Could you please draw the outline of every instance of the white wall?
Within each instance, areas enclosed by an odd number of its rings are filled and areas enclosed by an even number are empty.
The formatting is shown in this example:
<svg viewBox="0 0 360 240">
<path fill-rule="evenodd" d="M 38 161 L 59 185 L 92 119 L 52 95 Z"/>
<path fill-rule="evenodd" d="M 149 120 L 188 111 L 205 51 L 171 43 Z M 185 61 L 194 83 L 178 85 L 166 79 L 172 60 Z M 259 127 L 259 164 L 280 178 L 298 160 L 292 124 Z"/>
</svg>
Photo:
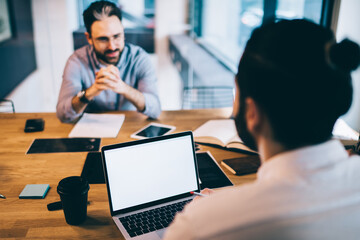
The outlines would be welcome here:
<svg viewBox="0 0 360 240">
<path fill-rule="evenodd" d="M 118 0 L 119 4 L 123 7 L 123 10 L 136 16 L 141 17 L 143 16 L 144 12 L 144 0 Z"/>
<path fill-rule="evenodd" d="M 155 24 L 156 28 L 155 33 L 155 46 L 157 58 L 157 73 L 159 84 L 159 96 L 163 110 L 176 110 L 181 108 L 182 88 L 181 79 L 177 70 L 170 60 L 168 38 L 172 34 L 183 34 L 189 27 L 186 25 L 188 8 L 188 0 L 156 0 L 155 11 Z"/>
<path fill-rule="evenodd" d="M 72 31 L 78 28 L 76 12 L 76 1 L 72 0 L 58 0 L 54 1 L 42 0 L 32 0 L 32 12 L 37 69 L 24 80 L 14 91 L 9 94 L 6 98 L 13 100 L 17 112 L 54 112 L 62 79 L 62 73 L 67 59 L 73 51 Z"/>
<path fill-rule="evenodd" d="M 340 8 L 339 19 L 337 27 L 337 34 L 336 32 L 337 41 L 340 41 L 346 37 L 356 42 L 360 45 L 360 25 L 359 27 L 360 19 L 360 0 L 341 0 L 341 4 Z M 360 130 L 360 67 L 354 72 L 352 73 L 354 92 L 353 102 L 351 108 L 347 114 L 343 118 L 352 128 L 358 131 Z"/>
</svg>

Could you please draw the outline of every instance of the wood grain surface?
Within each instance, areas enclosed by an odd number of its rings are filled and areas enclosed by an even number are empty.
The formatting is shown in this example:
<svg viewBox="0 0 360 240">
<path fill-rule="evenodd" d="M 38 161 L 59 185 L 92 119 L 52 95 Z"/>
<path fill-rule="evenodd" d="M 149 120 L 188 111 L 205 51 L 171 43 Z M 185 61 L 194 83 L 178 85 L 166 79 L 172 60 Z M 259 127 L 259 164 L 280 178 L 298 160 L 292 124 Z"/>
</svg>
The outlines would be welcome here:
<svg viewBox="0 0 360 240">
<path fill-rule="evenodd" d="M 69 153 L 25 154 L 35 138 L 66 138 L 74 125 L 61 123 L 57 118 L 55 113 L 17 113 L 15 114 L 0 114 L 0 193 L 6 196 L 6 199 L 0 199 L 0 239 L 124 239 L 113 222 L 110 213 L 106 188 L 105 184 L 91 184 L 88 197 L 90 202 L 87 213 L 87 220 L 79 226 L 71 226 L 66 223 L 62 210 L 49 212 L 46 204 L 60 200 L 56 188 L 58 183 L 62 178 L 75 175 L 80 176 L 87 153 Z M 218 109 L 164 111 L 157 120 L 150 120 L 145 116 L 136 112 L 115 112 L 126 114 L 124 123 L 116 138 L 103 138 L 100 146 L 135 140 L 129 137 L 132 133 L 151 122 L 156 122 L 176 126 L 176 132 L 194 130 L 209 119 L 222 119 L 230 117 L 232 108 Z M 45 199 L 19 199 L 18 196 L 26 184 L 50 184 L 50 189 Z M 45 128 L 43 132 L 24 133 L 25 121 L 30 118 L 43 118 L 45 122 Z M 243 154 L 200 145 L 200 149 L 205 151 L 209 150 L 218 162 L 224 159 L 241 156 Z M 238 177 L 223 168 L 224 171 L 235 185 L 240 185 L 255 180 L 255 174 Z"/>
</svg>

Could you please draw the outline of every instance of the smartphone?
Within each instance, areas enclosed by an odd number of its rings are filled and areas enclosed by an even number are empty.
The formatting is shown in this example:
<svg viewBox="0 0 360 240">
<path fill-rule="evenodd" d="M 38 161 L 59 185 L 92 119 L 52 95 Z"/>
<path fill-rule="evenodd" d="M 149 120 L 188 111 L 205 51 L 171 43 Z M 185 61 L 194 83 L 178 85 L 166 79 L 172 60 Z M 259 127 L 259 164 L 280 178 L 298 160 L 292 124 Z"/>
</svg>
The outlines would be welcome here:
<svg viewBox="0 0 360 240">
<path fill-rule="evenodd" d="M 168 134 L 175 130 L 177 128 L 174 126 L 167 125 L 156 123 L 151 123 L 140 129 L 131 135 L 132 138 L 141 139 L 145 139 L 153 137 L 156 137 Z"/>
<path fill-rule="evenodd" d="M 44 129 L 44 121 L 41 117 L 40 119 L 27 119 L 24 130 L 24 132 L 34 132 L 43 131 Z"/>
</svg>

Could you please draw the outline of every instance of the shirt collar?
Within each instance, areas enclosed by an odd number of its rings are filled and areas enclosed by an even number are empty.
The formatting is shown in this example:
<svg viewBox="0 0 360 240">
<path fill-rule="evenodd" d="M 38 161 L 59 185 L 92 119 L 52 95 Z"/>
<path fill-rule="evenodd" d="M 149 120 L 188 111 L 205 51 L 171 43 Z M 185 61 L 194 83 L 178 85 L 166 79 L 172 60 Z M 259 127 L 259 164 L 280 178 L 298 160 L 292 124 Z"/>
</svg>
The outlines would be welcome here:
<svg viewBox="0 0 360 240">
<path fill-rule="evenodd" d="M 319 144 L 301 148 L 278 154 L 262 164 L 257 174 L 258 180 L 283 179 L 285 178 L 289 180 L 293 178 L 301 177 L 303 175 L 336 163 L 347 158 L 348 154 L 341 143 L 337 140 L 329 140 L 329 141 Z"/>
</svg>

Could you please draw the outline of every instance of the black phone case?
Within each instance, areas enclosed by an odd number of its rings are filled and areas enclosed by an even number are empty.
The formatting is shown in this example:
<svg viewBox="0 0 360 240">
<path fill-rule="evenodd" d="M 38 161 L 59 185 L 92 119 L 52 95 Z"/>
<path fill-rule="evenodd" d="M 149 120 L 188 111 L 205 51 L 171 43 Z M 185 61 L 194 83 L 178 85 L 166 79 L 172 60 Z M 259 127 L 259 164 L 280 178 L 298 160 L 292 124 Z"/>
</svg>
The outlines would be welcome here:
<svg viewBox="0 0 360 240">
<path fill-rule="evenodd" d="M 26 122 L 24 130 L 24 132 L 32 132 L 43 131 L 44 129 L 44 120 L 42 119 L 28 119 Z"/>
</svg>

